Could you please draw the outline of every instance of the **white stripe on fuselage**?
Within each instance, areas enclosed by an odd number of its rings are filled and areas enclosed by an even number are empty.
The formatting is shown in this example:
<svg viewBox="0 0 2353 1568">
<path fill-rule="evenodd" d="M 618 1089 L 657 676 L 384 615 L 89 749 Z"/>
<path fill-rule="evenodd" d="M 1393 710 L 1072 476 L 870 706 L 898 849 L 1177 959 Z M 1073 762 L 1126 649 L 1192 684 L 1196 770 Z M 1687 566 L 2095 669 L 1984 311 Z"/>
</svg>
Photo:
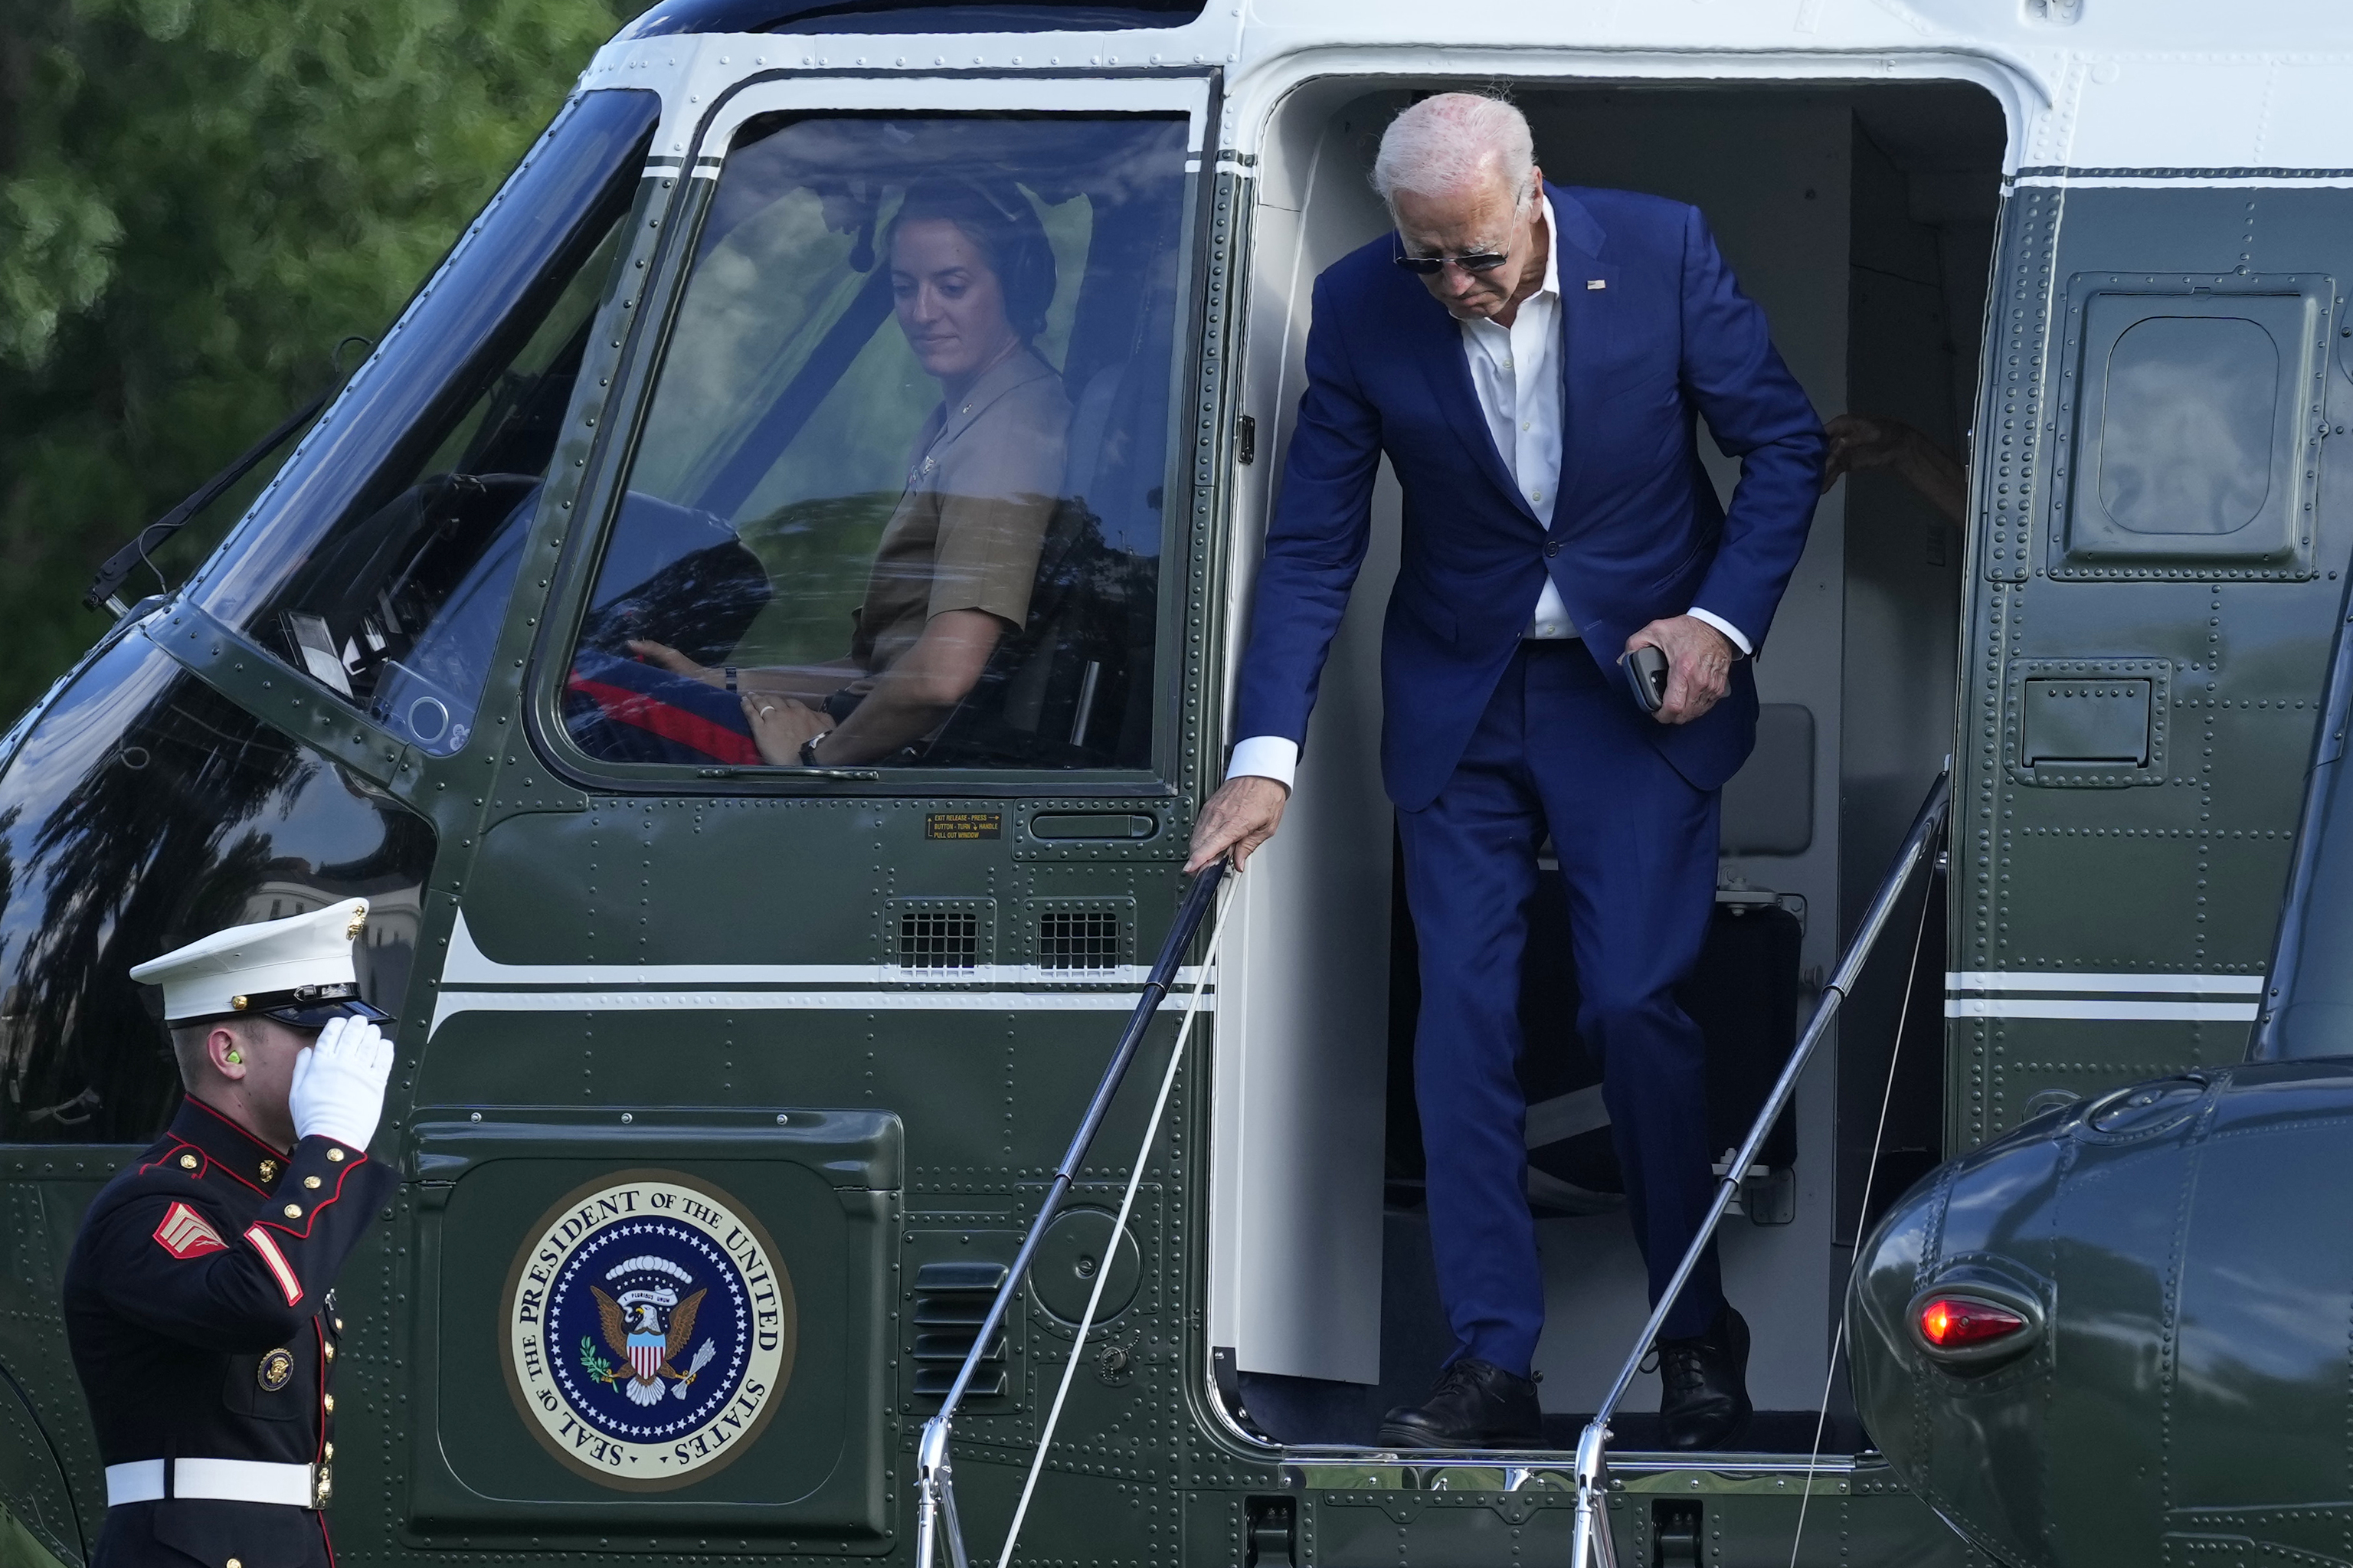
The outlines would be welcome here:
<svg viewBox="0 0 2353 1568">
<path fill-rule="evenodd" d="M 2266 978 L 2259 974 L 2024 971 L 1956 971 L 1946 974 L 1947 990 L 1955 992 L 2069 992 L 2089 994 L 2164 994 L 2225 995 L 2260 994 Z"/>
<path fill-rule="evenodd" d="M 2118 1001 L 1974 996 L 1947 998 L 1945 1012 L 1947 1018 L 2040 1019 L 2155 1022 L 2252 1022 L 2257 1017 L 2258 1007 L 2253 1002 L 2178 1001 L 2135 1000 Z"/>
<path fill-rule="evenodd" d="M 1049 970 L 1036 966 L 982 964 L 949 970 L 910 969 L 881 962 L 857 964 L 511 964 L 490 959 L 471 938 L 461 909 L 454 925 L 441 977 L 443 986 L 513 988 L 541 986 L 614 990 L 639 987 L 690 989 L 736 986 L 808 986 L 940 984 L 1033 988 L 1078 984 L 1140 988 L 1148 977 L 1149 968 L 1134 964 L 1091 969 Z M 1188 988 L 1198 974 L 1196 967 L 1180 968 L 1175 984 Z"/>
<path fill-rule="evenodd" d="M 1148 969 L 1133 965 L 1092 970 L 1043 970 L 1034 966 L 985 964 L 952 970 L 906 969 L 885 964 L 509 964 L 489 958 L 472 938 L 461 909 L 453 926 L 429 1033 L 452 1016 L 468 1012 L 1132 1012 L 1139 1002 Z M 1198 965 L 1180 968 L 1164 1009 L 1183 1007 L 1202 975 Z M 1215 970 L 1208 978 L 1200 1008 L 1215 1012 Z"/>
<path fill-rule="evenodd" d="M 2353 189 L 2353 175 L 2335 174 L 2307 174 L 2291 170 L 2258 175 L 2217 175 L 2042 174 L 2016 175 L 2014 185 L 2019 187 L 2080 189 L 2107 188 L 2157 190 L 2212 189 Z"/>
<path fill-rule="evenodd" d="M 2253 1022 L 2259 1012 L 2255 1001 L 2168 1000 L 2182 997 L 2250 997 L 2260 994 L 2266 982 L 2263 975 L 2178 972 L 1947 971 L 1947 1018 L 2130 1022 Z"/>
<path fill-rule="evenodd" d="M 999 990 L 917 990 L 903 988 L 859 991 L 766 990 L 761 991 L 571 990 L 554 989 L 517 991 L 445 989 L 437 1001 L 429 1033 L 436 1033 L 448 1018 L 468 1012 L 597 1012 L 818 1011 L 824 1012 L 1129 1012 L 1143 1000 L 1141 991 L 1031 991 Z M 1189 980 L 1164 998 L 1159 1010 L 1181 1012 L 1193 1003 Z M 1199 1011 L 1216 1012 L 1215 991 L 1208 989 L 1199 999 Z"/>
</svg>

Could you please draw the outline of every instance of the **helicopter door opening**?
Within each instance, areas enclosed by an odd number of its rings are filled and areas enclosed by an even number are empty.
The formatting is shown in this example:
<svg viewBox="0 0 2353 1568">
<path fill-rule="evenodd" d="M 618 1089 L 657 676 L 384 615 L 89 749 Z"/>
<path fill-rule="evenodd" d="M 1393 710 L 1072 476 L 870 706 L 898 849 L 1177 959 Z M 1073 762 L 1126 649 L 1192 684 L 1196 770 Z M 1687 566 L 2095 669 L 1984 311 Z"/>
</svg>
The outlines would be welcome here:
<svg viewBox="0 0 2353 1568">
<path fill-rule="evenodd" d="M 1452 1344 L 1430 1257 L 1411 1067 L 1417 952 L 1377 764 L 1379 620 L 1396 568 L 1399 495 L 1385 468 L 1375 501 L 1373 549 L 1331 658 L 1283 832 L 1253 863 L 1221 980 L 1208 1340 L 1222 1402 L 1263 1435 L 1292 1445 L 1369 1444 L 1385 1408 L 1422 1399 Z M 1992 96 L 1968 84 L 1735 87 L 1521 84 L 1514 89 L 1551 182 L 1646 190 L 1697 205 L 1824 419 L 1848 411 L 1908 426 L 1958 463 L 1968 444 L 2005 143 L 2004 118 Z M 1799 1022 L 1952 747 L 1964 539 L 1936 498 L 1883 471 L 1854 474 L 1828 492 L 1756 671 L 1763 706 L 1755 754 L 1725 790 L 1716 922 L 1683 1001 L 1709 1039 L 1711 1143 L 1730 1155 L 1793 1044 Z M 1858 1228 L 1941 1156 L 1942 1021 L 1934 980 L 1906 1004 L 1905 958 L 1942 971 L 1942 884 L 1909 896 L 1875 966 L 1749 1175 L 1721 1244 L 1727 1293 L 1753 1329 L 1751 1448 L 1854 1447 L 1863 1441 L 1830 1370 L 1838 1305 Z M 1568 1447 L 1641 1327 L 1648 1305 L 1598 1081 L 1573 1029 L 1577 989 L 1556 865 L 1545 857 L 1521 998 L 1531 1201 L 1547 1282 L 1547 1328 L 1536 1357 L 1549 1437 Z M 1240 551 L 1253 550 L 1276 488 L 1299 394 L 1312 280 L 1388 224 L 1366 177 L 1382 126 L 1419 94 L 1481 83 L 1325 81 L 1297 90 L 1275 118 L 1256 190 L 1248 412 L 1271 435 L 1243 478 Z M 1642 1449 L 1658 1385 L 1646 1376 L 1628 1400 L 1617 1447 Z M 1739 471 L 1704 440 L 1702 455 L 1726 498 Z"/>
</svg>

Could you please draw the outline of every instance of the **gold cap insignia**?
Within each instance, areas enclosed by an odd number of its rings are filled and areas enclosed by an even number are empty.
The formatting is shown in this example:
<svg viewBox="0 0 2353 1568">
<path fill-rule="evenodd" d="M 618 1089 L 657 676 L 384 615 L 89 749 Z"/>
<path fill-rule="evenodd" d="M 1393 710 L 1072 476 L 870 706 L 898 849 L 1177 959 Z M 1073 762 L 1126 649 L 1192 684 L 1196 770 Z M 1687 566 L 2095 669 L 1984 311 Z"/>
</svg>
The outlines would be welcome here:
<svg viewBox="0 0 2353 1568">
<path fill-rule="evenodd" d="M 365 929 L 367 916 L 364 908 L 353 916 L 346 927 L 346 937 L 350 939 L 357 939 Z"/>
</svg>

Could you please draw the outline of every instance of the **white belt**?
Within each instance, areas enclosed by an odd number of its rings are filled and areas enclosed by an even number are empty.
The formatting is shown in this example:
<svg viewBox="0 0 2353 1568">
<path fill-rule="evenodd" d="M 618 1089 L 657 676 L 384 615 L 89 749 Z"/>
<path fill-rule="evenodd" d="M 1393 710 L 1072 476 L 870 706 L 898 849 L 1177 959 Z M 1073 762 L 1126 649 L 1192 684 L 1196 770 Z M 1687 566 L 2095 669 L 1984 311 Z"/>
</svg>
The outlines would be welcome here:
<svg viewBox="0 0 2353 1568">
<path fill-rule="evenodd" d="M 151 1459 L 107 1466 L 105 1472 L 108 1507 L 174 1498 L 238 1501 L 310 1508 L 324 1506 L 329 1484 L 325 1468 L 315 1465 L 182 1457 L 174 1460 Z"/>
</svg>

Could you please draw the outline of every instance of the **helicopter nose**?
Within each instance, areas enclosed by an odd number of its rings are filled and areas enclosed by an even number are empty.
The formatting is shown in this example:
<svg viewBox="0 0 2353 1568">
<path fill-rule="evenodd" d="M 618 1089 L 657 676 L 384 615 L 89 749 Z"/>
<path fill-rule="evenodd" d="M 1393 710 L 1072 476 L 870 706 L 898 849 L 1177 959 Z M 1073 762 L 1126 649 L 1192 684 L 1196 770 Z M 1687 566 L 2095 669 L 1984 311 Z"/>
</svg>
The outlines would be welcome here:
<svg viewBox="0 0 2353 1568">
<path fill-rule="evenodd" d="M 1931 1498 L 1986 1551 L 2019 1568 L 2047 1563 L 2041 1416 L 2048 1393 L 2051 1287 L 2041 1272 L 2047 1213 L 2064 1163 L 2060 1145 L 2039 1137 L 1994 1146 L 1944 1167 L 1900 1199 L 1859 1251 L 1847 1307 L 1852 1373 L 1858 1412 L 1873 1441 L 1915 1491 Z"/>
<path fill-rule="evenodd" d="M 1900 1477 L 1983 1551 L 2014 1568 L 2086 1568 L 2115 1563 L 2297 1561 L 2315 1552 L 2342 1562 L 2345 1435 L 2353 1417 L 2347 1344 L 2353 1310 L 2353 1234 L 2335 1220 L 2353 1201 L 2353 1164 L 2344 1158 L 2344 1128 L 2353 1122 L 2353 1060 L 2337 1058 L 2202 1068 L 2113 1090 L 2046 1115 L 1936 1171 L 1900 1200 L 1860 1247 L 1846 1307 L 1852 1383 L 1862 1425 Z"/>
</svg>

